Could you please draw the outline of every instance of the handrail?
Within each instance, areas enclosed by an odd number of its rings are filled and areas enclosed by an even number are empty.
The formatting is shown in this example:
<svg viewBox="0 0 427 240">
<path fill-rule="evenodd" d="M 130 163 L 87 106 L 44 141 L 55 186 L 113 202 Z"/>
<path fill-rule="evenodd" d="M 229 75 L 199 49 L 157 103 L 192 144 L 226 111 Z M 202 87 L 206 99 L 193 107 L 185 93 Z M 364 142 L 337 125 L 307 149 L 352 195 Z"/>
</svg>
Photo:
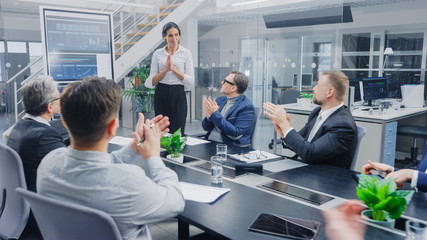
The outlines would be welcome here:
<svg viewBox="0 0 427 240">
<path fill-rule="evenodd" d="M 41 67 L 35 72 L 28 77 L 23 81 L 22 80 L 21 85 L 24 85 L 27 81 L 31 79 L 35 76 L 39 74 L 44 68 L 44 66 Z"/>
<path fill-rule="evenodd" d="M 126 44 L 127 44 L 139 38 L 138 34 L 144 32 L 149 26 L 150 25 L 146 25 L 146 26 L 140 29 L 131 37 L 122 42 L 119 48 L 115 50 L 115 53 L 120 53 L 120 56 L 122 56 L 125 51 L 124 51 Z M 160 7 L 156 7 L 156 12 L 157 18 L 154 18 L 150 21 L 148 23 L 156 22 L 160 22 L 160 15 L 170 10 L 172 5 L 173 5 L 179 1 L 177 0 L 175 0 L 169 4 L 168 5 L 168 6 L 160 11 Z M 124 34 L 119 37 L 119 38 L 123 37 Z"/>
<path fill-rule="evenodd" d="M 32 62 L 31 62 L 24 68 L 13 76 L 12 78 L 8 79 L 6 83 L 8 84 L 13 81 L 20 75 L 27 70 L 37 62 L 41 60 L 44 57 L 42 56 L 39 57 L 35 60 Z"/>
</svg>

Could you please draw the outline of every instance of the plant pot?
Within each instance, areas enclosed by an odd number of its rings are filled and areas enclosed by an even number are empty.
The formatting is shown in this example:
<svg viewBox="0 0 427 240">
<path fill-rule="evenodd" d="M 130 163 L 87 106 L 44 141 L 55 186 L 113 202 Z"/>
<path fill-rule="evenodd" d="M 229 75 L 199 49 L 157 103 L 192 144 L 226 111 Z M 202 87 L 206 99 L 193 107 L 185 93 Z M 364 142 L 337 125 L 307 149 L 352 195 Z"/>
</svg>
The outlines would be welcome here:
<svg viewBox="0 0 427 240">
<path fill-rule="evenodd" d="M 310 105 L 312 101 L 312 99 L 308 98 L 299 98 L 301 99 L 297 99 L 298 104 L 303 108 L 309 108 Z"/>
<path fill-rule="evenodd" d="M 387 216 L 385 220 L 383 221 L 377 221 L 372 219 L 372 218 L 373 213 L 371 209 L 362 211 L 361 216 L 362 214 L 362 219 L 363 219 L 369 222 L 382 226 L 389 228 L 394 228 L 395 223 L 395 219 L 392 219 Z"/>
<path fill-rule="evenodd" d="M 177 162 L 182 163 L 184 162 L 184 155 L 182 154 L 178 154 L 180 155 L 176 158 L 172 157 L 171 153 L 170 155 L 169 153 L 166 157 L 166 158 Z"/>
</svg>

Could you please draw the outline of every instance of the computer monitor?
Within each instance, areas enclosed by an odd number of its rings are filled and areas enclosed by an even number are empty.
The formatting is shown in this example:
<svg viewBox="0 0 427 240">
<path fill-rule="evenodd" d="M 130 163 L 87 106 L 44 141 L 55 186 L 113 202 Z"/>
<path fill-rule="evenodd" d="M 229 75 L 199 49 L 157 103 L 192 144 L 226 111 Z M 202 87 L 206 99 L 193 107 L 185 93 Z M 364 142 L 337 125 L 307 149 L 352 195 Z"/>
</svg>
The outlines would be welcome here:
<svg viewBox="0 0 427 240">
<path fill-rule="evenodd" d="M 362 88 L 363 94 L 363 100 L 368 101 L 368 105 L 372 107 L 372 100 L 386 98 L 388 97 L 387 85 L 386 78 L 382 77 L 379 77 L 375 78 L 363 78 L 362 81 L 363 90 Z"/>
<path fill-rule="evenodd" d="M 303 88 L 307 89 L 312 87 L 313 78 L 313 74 L 309 73 L 304 73 L 303 72 L 301 81 L 302 80 L 301 84 L 302 88 Z M 298 86 L 298 75 L 299 74 L 295 73 L 293 75 L 293 86 L 296 87 Z"/>
<path fill-rule="evenodd" d="M 355 87 L 354 103 L 355 102 L 363 100 L 361 98 L 360 88 L 359 79 L 349 79 L 349 86 Z"/>
<path fill-rule="evenodd" d="M 302 88 L 310 88 L 312 87 L 313 75 L 314 74 L 308 73 L 303 73 L 302 76 Z"/>
</svg>

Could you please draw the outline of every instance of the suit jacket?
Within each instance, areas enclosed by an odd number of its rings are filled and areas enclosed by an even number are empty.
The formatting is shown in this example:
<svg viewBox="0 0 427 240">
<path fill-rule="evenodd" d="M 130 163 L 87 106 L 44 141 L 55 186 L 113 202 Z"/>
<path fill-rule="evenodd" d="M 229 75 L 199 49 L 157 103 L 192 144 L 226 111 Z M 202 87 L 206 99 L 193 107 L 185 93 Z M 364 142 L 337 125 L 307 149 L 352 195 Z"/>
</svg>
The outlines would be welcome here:
<svg viewBox="0 0 427 240">
<path fill-rule="evenodd" d="M 218 97 L 215 101 L 219 105 L 219 109 L 212 114 L 209 119 L 204 118 L 202 122 L 202 127 L 207 133 L 205 137 L 207 139 L 216 125 L 220 129 L 223 142 L 227 144 L 233 144 L 243 146 L 248 146 L 252 144 L 251 139 L 253 132 L 255 124 L 255 112 L 254 107 L 251 101 L 244 95 L 240 95 L 224 117 L 220 113 L 227 101 L 227 97 L 225 96 Z"/>
<path fill-rule="evenodd" d="M 343 168 L 349 169 L 355 152 L 358 140 L 357 137 L 357 128 L 353 118 L 347 106 L 342 106 L 329 116 L 324 122 L 314 136 L 311 142 L 308 142 L 307 139 L 314 125 L 321 108 L 319 107 L 312 111 L 305 126 L 298 132 L 293 129 L 285 136 L 284 143 L 289 147 L 306 163 L 319 163 L 331 165 Z"/>
<path fill-rule="evenodd" d="M 416 169 L 417 170 L 419 171 L 418 175 L 417 186 L 418 190 L 425 192 L 427 192 L 427 173 L 425 172 L 427 168 L 427 139 L 424 148 L 423 156 L 421 161 Z"/>
<path fill-rule="evenodd" d="M 32 191 L 36 192 L 36 179 L 37 169 L 42 159 L 50 152 L 55 149 L 65 146 L 63 139 L 55 129 L 47 125 L 36 121 L 32 119 L 20 119 L 12 130 L 7 141 L 7 145 L 14 149 L 19 155 L 23 163 L 25 177 L 28 189 Z"/>
</svg>

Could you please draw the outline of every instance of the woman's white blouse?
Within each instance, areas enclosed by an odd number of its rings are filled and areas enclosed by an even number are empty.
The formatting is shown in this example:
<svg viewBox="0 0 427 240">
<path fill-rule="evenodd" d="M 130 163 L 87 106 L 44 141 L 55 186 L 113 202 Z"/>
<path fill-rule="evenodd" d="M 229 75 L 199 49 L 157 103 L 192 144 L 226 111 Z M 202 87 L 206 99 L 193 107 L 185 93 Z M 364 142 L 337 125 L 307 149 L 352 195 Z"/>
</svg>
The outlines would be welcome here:
<svg viewBox="0 0 427 240">
<path fill-rule="evenodd" d="M 191 53 L 189 50 L 179 45 L 178 49 L 171 57 L 172 63 L 180 72 L 184 73 L 184 79 L 180 80 L 172 71 L 168 71 L 160 82 L 160 83 L 164 84 L 173 85 L 192 85 L 194 82 L 194 71 Z M 167 58 L 169 54 L 166 50 L 166 47 L 164 47 L 155 51 L 152 58 L 150 74 L 144 85 L 149 88 L 153 88 L 152 79 L 156 75 L 162 70 L 163 70 L 166 65 Z"/>
</svg>

